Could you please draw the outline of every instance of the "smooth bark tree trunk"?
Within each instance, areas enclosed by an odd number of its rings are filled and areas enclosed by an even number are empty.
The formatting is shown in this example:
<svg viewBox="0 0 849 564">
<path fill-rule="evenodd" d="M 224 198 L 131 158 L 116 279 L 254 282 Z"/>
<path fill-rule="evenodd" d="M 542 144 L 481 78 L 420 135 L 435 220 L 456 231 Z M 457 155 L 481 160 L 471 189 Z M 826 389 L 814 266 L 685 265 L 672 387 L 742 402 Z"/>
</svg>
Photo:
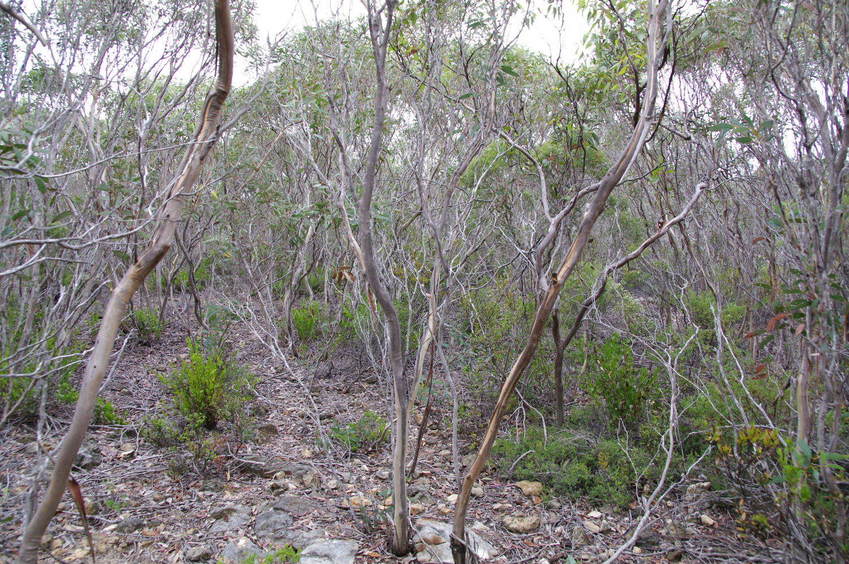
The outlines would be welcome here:
<svg viewBox="0 0 849 564">
<path fill-rule="evenodd" d="M 25 529 L 17 562 L 28 564 L 36 563 L 42 537 L 54 515 L 68 483 L 70 471 L 89 426 L 100 387 L 107 370 L 116 335 L 131 299 L 152 269 L 157 265 L 174 244 L 175 230 L 182 216 L 182 209 L 186 193 L 191 190 L 197 179 L 202 166 L 218 137 L 222 107 L 230 91 L 233 69 L 234 38 L 228 0 L 215 0 L 215 21 L 216 25 L 218 78 L 214 90 L 206 99 L 195 140 L 182 161 L 180 171 L 158 214 L 158 224 L 149 247 L 128 270 L 113 291 L 105 309 L 94 347 L 87 363 L 72 421 L 54 456 L 55 466 L 45 495 Z"/>
<path fill-rule="evenodd" d="M 581 221 L 573 241 L 539 306 L 525 346 L 516 360 L 503 384 L 487 429 L 476 458 L 465 475 L 455 509 L 451 546 L 455 564 L 467 564 L 467 547 L 465 537 L 465 519 L 472 488 L 487 461 L 510 398 L 536 351 L 547 320 L 550 316 L 562 287 L 572 274 L 590 237 L 591 232 L 612 191 L 621 180 L 642 148 L 652 124 L 657 91 L 658 54 L 661 23 L 668 1 L 662 0 L 658 6 L 651 0 L 649 6 L 650 16 L 647 45 L 647 79 L 641 113 L 627 145 L 602 180 Z"/>
</svg>

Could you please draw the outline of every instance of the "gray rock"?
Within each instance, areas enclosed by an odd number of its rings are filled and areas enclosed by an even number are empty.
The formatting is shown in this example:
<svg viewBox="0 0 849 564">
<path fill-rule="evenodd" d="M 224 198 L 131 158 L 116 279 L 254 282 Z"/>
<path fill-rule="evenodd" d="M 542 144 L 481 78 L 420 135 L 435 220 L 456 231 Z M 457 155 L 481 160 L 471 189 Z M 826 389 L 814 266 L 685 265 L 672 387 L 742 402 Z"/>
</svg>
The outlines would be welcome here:
<svg viewBox="0 0 849 564">
<path fill-rule="evenodd" d="M 257 537 L 264 540 L 285 541 L 291 536 L 291 531 L 294 520 L 292 516 L 285 512 L 273 509 L 269 509 L 260 513 L 257 515 L 254 529 Z"/>
<path fill-rule="evenodd" d="M 251 516 L 251 510 L 247 506 L 241 505 L 230 505 L 218 509 L 211 513 L 211 517 L 216 520 L 210 528 L 209 532 L 214 534 L 236 530 L 245 526 L 250 522 Z"/>
<path fill-rule="evenodd" d="M 288 513 L 295 517 L 301 517 L 306 515 L 317 509 L 318 505 L 314 502 L 304 497 L 289 495 L 280 495 L 270 506 L 271 509 Z"/>
<path fill-rule="evenodd" d="M 353 564 L 358 548 L 358 543 L 352 540 L 324 540 L 308 545 L 301 553 L 300 564 Z"/>
<path fill-rule="evenodd" d="M 241 468 L 244 472 L 265 478 L 270 478 L 274 477 L 276 473 L 280 471 L 280 463 L 276 461 L 257 455 L 247 455 L 242 460 L 242 464 Z"/>
<path fill-rule="evenodd" d="M 208 560 L 212 558 L 212 553 L 211 549 L 207 546 L 200 545 L 202 546 L 196 546 L 189 549 L 185 552 L 185 559 L 190 562 L 200 562 Z"/>
<path fill-rule="evenodd" d="M 259 556 L 263 556 L 263 550 L 246 537 L 242 537 L 238 541 L 232 542 L 225 546 L 220 555 L 219 560 L 224 562 L 224 564 L 239 564 L 253 555 Z"/>
<path fill-rule="evenodd" d="M 418 549 L 417 560 L 421 562 L 453 563 L 453 558 L 450 546 L 450 538 L 452 530 L 452 524 L 426 519 L 420 519 L 417 523 L 417 530 L 414 540 Z M 481 561 L 486 561 L 495 557 L 497 553 L 495 547 L 473 531 L 467 531 L 467 541 L 470 549 Z"/>
<path fill-rule="evenodd" d="M 131 517 L 125 519 L 118 523 L 115 529 L 118 533 L 128 534 L 136 531 L 144 527 L 146 523 L 144 519 L 136 517 Z"/>
<path fill-rule="evenodd" d="M 100 464 L 102 460 L 102 456 L 99 450 L 94 447 L 83 447 L 79 449 L 75 462 L 75 465 L 81 468 L 86 469 L 92 468 Z"/>
</svg>

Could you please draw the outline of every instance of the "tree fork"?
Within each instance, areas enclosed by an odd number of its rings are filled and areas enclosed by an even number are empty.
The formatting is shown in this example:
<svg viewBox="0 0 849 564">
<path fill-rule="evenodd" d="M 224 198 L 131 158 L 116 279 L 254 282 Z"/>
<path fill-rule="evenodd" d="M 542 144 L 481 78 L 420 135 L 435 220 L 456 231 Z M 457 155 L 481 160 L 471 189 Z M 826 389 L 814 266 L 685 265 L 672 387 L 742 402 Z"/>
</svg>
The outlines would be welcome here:
<svg viewBox="0 0 849 564">
<path fill-rule="evenodd" d="M 190 147 L 181 164 L 180 171 L 158 214 L 158 224 L 148 248 L 123 276 L 107 303 L 92 353 L 87 363 L 72 421 L 57 450 L 54 468 L 47 491 L 30 521 L 26 524 L 17 562 L 24 564 L 36 564 L 42 537 L 54 515 L 67 486 L 69 473 L 90 423 L 99 389 L 107 370 L 117 331 L 131 299 L 150 272 L 173 246 L 176 227 L 181 218 L 185 194 L 191 190 L 199 175 L 202 166 L 218 137 L 222 108 L 232 86 L 234 42 L 229 0 L 215 0 L 214 11 L 216 28 L 217 78 L 214 90 L 207 98 L 203 108 L 195 141 Z"/>
<path fill-rule="evenodd" d="M 455 509 L 454 523 L 451 538 L 451 547 L 455 564 L 464 564 L 468 561 L 465 537 L 465 518 L 472 488 L 488 458 L 510 398 L 536 351 L 546 323 L 552 311 L 562 287 L 572 274 L 588 241 L 593 228 L 615 186 L 620 182 L 645 143 L 652 121 L 657 94 L 658 49 L 661 21 L 666 10 L 667 0 L 663 0 L 658 4 L 650 0 L 647 48 L 647 78 L 642 111 L 627 145 L 603 178 L 581 221 L 574 240 L 543 298 L 537 310 L 527 342 L 502 385 L 498 399 L 476 458 L 465 475 Z"/>
</svg>

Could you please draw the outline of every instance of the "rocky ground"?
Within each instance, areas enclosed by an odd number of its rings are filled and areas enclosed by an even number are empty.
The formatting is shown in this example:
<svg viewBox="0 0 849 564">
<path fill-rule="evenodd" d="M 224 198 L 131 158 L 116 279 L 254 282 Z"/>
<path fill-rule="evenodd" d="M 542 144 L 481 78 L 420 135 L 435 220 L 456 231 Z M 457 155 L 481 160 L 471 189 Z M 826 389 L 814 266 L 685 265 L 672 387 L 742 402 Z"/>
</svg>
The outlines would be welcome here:
<svg viewBox="0 0 849 564">
<path fill-rule="evenodd" d="M 154 413 L 165 392 L 157 377 L 185 353 L 184 332 L 173 330 L 154 346 L 129 345 L 103 394 L 121 411 L 128 425 L 94 426 L 73 474 L 86 498 L 97 562 L 250 562 L 253 553 L 261 559 L 287 544 L 300 549 L 302 564 L 339 564 L 355 562 L 450 562 L 449 529 L 456 489 L 450 450 L 450 420 L 438 406 L 426 432 L 416 475 L 410 485 L 417 553 L 398 560 L 387 551 L 384 513 L 390 504 L 388 447 L 363 456 L 321 446 L 316 429 L 316 418 L 325 430 L 332 421 L 353 421 L 366 409 L 383 411 L 386 392 L 381 382 L 356 373 L 294 374 L 273 362 L 247 331 L 235 329 L 239 359 L 261 379 L 256 402 L 266 409 L 256 440 L 217 458 L 200 473 L 187 454 L 149 444 L 139 432 L 145 415 Z M 475 549 L 482 561 L 506 564 L 604 560 L 628 537 L 640 515 L 553 498 L 540 483 L 507 481 L 486 473 L 474 491 L 468 523 Z M 733 518 L 711 505 L 711 493 L 699 482 L 682 485 L 680 496 L 662 502 L 634 548 L 622 554 L 622 562 L 666 562 L 771 561 L 764 546 L 736 534 Z M 19 541 L 21 514 L 39 464 L 33 427 L 18 423 L 0 431 L 0 561 L 10 561 Z M 44 562 L 84 562 L 90 558 L 84 527 L 68 495 L 44 540 Z M 42 446 L 55 447 L 70 416 L 70 407 L 52 413 Z"/>
</svg>

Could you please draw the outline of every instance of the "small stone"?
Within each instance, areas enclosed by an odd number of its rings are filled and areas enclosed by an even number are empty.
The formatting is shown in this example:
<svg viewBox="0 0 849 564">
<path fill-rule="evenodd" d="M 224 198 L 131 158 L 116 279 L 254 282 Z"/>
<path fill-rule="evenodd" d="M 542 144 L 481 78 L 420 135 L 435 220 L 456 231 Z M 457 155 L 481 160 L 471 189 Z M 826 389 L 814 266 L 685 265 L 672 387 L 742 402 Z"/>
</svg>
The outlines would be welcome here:
<svg viewBox="0 0 849 564">
<path fill-rule="evenodd" d="M 534 481 L 530 481 L 523 480 L 514 484 L 527 496 L 540 496 L 543 491 L 543 484 L 539 482 Z"/>
<path fill-rule="evenodd" d="M 537 514 L 527 515 L 513 514 L 504 517 L 502 520 L 503 525 L 508 531 L 521 534 L 530 533 L 539 529 L 541 522 L 540 516 Z"/>
<path fill-rule="evenodd" d="M 634 546 L 632 550 L 633 553 L 636 554 L 640 554 L 643 552 L 641 548 L 638 546 Z"/>
<path fill-rule="evenodd" d="M 484 495 L 484 491 L 482 487 L 480 486 L 473 486 L 471 490 L 471 495 L 474 497 L 481 497 Z"/>
<path fill-rule="evenodd" d="M 716 521 L 712 518 L 706 514 L 702 514 L 701 516 L 700 514 L 700 520 L 703 525 L 707 526 L 712 527 L 716 525 Z"/>
<path fill-rule="evenodd" d="M 381 470 L 377 472 L 376 471 L 375 475 L 378 479 L 382 480 L 386 480 L 389 479 L 389 472 L 385 470 Z"/>
<path fill-rule="evenodd" d="M 258 556 L 262 554 L 262 549 L 246 537 L 242 537 L 238 541 L 229 543 L 223 550 L 220 556 L 220 560 L 227 564 L 235 564 L 240 563 L 254 555 Z"/>
<path fill-rule="evenodd" d="M 329 490 L 334 490 L 338 488 L 339 484 L 338 480 L 334 479 L 330 479 L 324 483 L 325 488 Z"/>
<path fill-rule="evenodd" d="M 601 528 L 598 524 L 593 521 L 589 520 L 584 520 L 582 523 L 585 528 L 590 532 L 594 534 L 597 534 L 601 532 Z"/>
<path fill-rule="evenodd" d="M 371 506 L 372 502 L 368 498 L 361 496 L 353 496 L 348 499 L 349 506 L 355 509 Z"/>
<path fill-rule="evenodd" d="M 452 504 L 456 504 L 458 498 L 458 494 L 455 493 L 448 496 L 447 496 L 446 500 L 447 502 Z"/>
<path fill-rule="evenodd" d="M 302 564 L 354 564 L 355 558 L 359 545 L 356 541 L 350 540 L 322 540 L 311 544 L 305 548 L 300 554 L 301 557 L 299 561 Z"/>
<path fill-rule="evenodd" d="M 212 553 L 211 549 L 207 546 L 196 546 L 191 548 L 186 551 L 185 556 L 186 560 L 190 562 L 199 562 L 208 560 L 212 557 Z"/>
<path fill-rule="evenodd" d="M 441 544 L 447 542 L 445 538 L 434 532 L 429 531 L 424 533 L 420 536 L 421 540 L 430 545 L 434 545 Z"/>
<path fill-rule="evenodd" d="M 603 517 L 603 515 L 600 511 L 596 510 L 593 510 L 587 514 L 587 517 L 591 519 L 599 519 Z"/>
</svg>

